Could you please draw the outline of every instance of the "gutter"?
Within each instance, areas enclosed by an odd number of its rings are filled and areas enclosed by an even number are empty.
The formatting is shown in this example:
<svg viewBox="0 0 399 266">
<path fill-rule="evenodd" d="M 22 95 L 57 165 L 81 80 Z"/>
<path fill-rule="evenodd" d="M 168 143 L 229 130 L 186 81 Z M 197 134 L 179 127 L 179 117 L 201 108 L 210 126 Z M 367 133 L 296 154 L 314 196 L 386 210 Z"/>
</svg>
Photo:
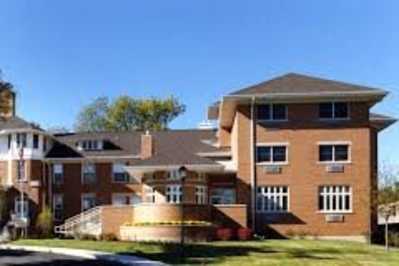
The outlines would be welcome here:
<svg viewBox="0 0 399 266">
<path fill-rule="evenodd" d="M 256 97 L 252 97 L 251 102 L 251 119 L 250 138 L 250 142 L 251 164 L 251 187 L 250 185 L 251 191 L 251 217 L 252 215 L 251 223 L 251 227 L 254 232 L 256 231 L 256 176 L 256 170 L 255 155 L 256 151 L 255 147 L 256 129 L 256 118 L 255 105 Z"/>
</svg>

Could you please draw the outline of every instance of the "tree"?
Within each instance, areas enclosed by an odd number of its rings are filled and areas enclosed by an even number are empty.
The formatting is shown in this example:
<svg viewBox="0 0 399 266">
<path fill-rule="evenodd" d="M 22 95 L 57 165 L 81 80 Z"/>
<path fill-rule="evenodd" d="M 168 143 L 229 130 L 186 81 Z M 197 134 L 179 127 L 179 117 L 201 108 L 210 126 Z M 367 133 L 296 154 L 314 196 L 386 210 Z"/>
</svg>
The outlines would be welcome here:
<svg viewBox="0 0 399 266">
<path fill-rule="evenodd" d="M 107 124 L 108 129 L 115 131 L 130 131 L 135 129 L 136 127 L 137 105 L 137 101 L 133 100 L 130 96 L 121 96 L 114 101 L 110 106 L 108 110 L 107 116 L 108 126 Z"/>
<path fill-rule="evenodd" d="M 95 132 L 107 130 L 113 131 L 152 130 L 154 131 L 167 129 L 170 122 L 185 111 L 185 105 L 181 104 L 176 98 L 172 96 L 166 99 L 153 98 L 149 99 L 134 99 L 128 96 L 120 96 L 110 104 L 107 98 L 98 98 L 92 103 L 84 107 L 79 114 L 75 128 L 76 131 L 85 132 Z"/>
<path fill-rule="evenodd" d="M 385 234 L 385 248 L 387 252 L 389 249 L 389 220 L 392 215 L 395 215 L 397 204 L 399 200 L 399 191 L 398 180 L 399 174 L 391 167 L 386 166 L 388 165 L 384 165 L 379 173 L 379 177 L 378 202 L 378 210 L 379 216 L 384 219 Z"/>
<path fill-rule="evenodd" d="M 79 112 L 75 126 L 75 130 L 79 132 L 96 132 L 103 131 L 107 130 L 108 126 L 107 119 L 107 114 L 109 110 L 109 101 L 107 97 L 100 97 L 95 99 L 91 104 L 84 106 L 82 110 Z"/>
<path fill-rule="evenodd" d="M 3 80 L 2 77 L 2 72 L 0 69 L 0 112 L 1 114 L 5 114 L 9 113 L 12 107 L 12 103 L 11 99 L 13 96 L 13 88 L 14 88 L 12 84 Z"/>
<path fill-rule="evenodd" d="M 172 121 L 181 114 L 185 112 L 185 105 L 179 103 L 175 97 L 171 96 L 165 100 L 162 100 L 154 98 L 146 100 L 142 100 L 138 102 L 136 120 L 136 128 L 139 130 L 150 130 L 154 131 L 163 130 L 167 129 L 171 121 Z"/>
</svg>

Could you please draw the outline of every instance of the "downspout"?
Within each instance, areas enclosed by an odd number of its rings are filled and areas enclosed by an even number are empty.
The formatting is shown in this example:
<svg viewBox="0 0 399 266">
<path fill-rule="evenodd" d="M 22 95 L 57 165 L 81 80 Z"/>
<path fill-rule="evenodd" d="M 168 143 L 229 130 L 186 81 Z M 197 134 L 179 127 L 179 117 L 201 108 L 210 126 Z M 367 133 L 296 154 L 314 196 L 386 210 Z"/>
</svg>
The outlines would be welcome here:
<svg viewBox="0 0 399 266">
<path fill-rule="evenodd" d="M 251 169 L 251 227 L 254 232 L 256 231 L 256 170 L 255 155 L 256 151 L 255 147 L 256 131 L 256 122 L 255 101 L 256 97 L 252 97 L 251 102 L 251 120 L 250 137 Z"/>
</svg>

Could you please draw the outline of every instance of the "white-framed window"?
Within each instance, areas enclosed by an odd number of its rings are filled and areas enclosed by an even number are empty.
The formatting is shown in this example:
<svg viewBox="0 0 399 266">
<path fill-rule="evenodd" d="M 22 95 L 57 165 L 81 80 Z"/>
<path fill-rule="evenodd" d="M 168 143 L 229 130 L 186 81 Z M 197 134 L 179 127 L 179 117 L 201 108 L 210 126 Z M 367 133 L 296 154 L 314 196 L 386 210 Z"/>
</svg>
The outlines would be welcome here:
<svg viewBox="0 0 399 266">
<path fill-rule="evenodd" d="M 261 186 L 257 187 L 256 204 L 256 208 L 257 212 L 276 213 L 284 213 L 289 211 L 289 190 L 288 186 Z"/>
<path fill-rule="evenodd" d="M 168 173 L 168 179 L 175 180 L 179 180 L 181 178 L 180 173 L 181 172 L 177 169 L 172 169 L 174 170 L 170 170 Z"/>
<path fill-rule="evenodd" d="M 132 205 L 136 204 L 141 203 L 141 197 L 134 193 L 113 193 L 112 196 L 112 205 L 120 206 L 123 205 Z"/>
<path fill-rule="evenodd" d="M 182 187 L 181 185 L 167 185 L 166 188 L 166 201 L 169 203 L 181 203 L 183 194 Z"/>
<path fill-rule="evenodd" d="M 319 106 L 319 118 L 323 120 L 345 120 L 349 118 L 349 104 L 346 102 L 329 102 L 327 103 L 320 103 Z"/>
<path fill-rule="evenodd" d="M 352 212 L 352 188 L 347 185 L 325 185 L 319 187 L 319 211 L 327 213 L 337 213 Z"/>
<path fill-rule="evenodd" d="M 257 119 L 261 121 L 287 121 L 287 117 L 288 109 L 286 104 L 260 104 L 262 105 L 257 105 Z"/>
<path fill-rule="evenodd" d="M 33 134 L 33 149 L 38 149 L 39 147 L 39 135 L 37 134 Z"/>
<path fill-rule="evenodd" d="M 82 211 L 85 211 L 94 207 L 97 205 L 96 202 L 96 194 L 94 193 L 83 193 L 81 197 L 81 205 Z"/>
<path fill-rule="evenodd" d="M 58 193 L 53 195 L 53 210 L 54 220 L 61 221 L 59 220 L 63 220 L 64 204 L 64 199 L 63 194 Z"/>
<path fill-rule="evenodd" d="M 92 184 L 96 183 L 96 173 L 95 164 L 89 163 L 84 163 L 82 167 L 82 184 Z"/>
<path fill-rule="evenodd" d="M 63 164 L 58 163 L 53 165 L 53 184 L 58 185 L 63 184 L 63 176 L 64 178 L 63 169 Z"/>
<path fill-rule="evenodd" d="M 17 218 L 29 218 L 29 203 L 26 197 L 22 201 L 20 197 L 16 197 L 14 201 L 14 211 Z"/>
<path fill-rule="evenodd" d="M 257 163 L 262 164 L 287 164 L 288 162 L 288 144 L 284 143 L 267 143 L 263 144 L 258 144 L 256 148 L 256 159 Z"/>
<path fill-rule="evenodd" d="M 48 143 L 48 139 L 45 137 L 43 137 L 43 152 L 46 152 L 47 150 Z"/>
<path fill-rule="evenodd" d="M 318 143 L 319 147 L 319 162 L 328 163 L 342 163 L 349 162 L 351 161 L 350 154 L 350 143 L 344 142 L 330 142 L 332 143 L 324 142 L 320 142 L 322 143 Z"/>
<path fill-rule="evenodd" d="M 224 187 L 220 187 L 216 188 L 212 188 L 210 191 L 210 200 L 211 204 L 235 204 L 236 202 L 236 192 L 234 188 Z"/>
<path fill-rule="evenodd" d="M 76 143 L 76 146 L 84 150 L 89 151 L 102 150 L 103 148 L 103 141 L 101 140 L 84 140 Z"/>
<path fill-rule="evenodd" d="M 207 202 L 207 187 L 204 185 L 197 185 L 195 188 L 196 203 L 199 204 L 206 204 Z"/>
<path fill-rule="evenodd" d="M 25 133 L 17 133 L 16 135 L 17 141 L 16 139 L 17 144 L 17 148 L 26 148 L 27 146 L 27 134 Z"/>
<path fill-rule="evenodd" d="M 118 183 L 128 183 L 130 180 L 129 174 L 125 171 L 125 164 L 121 163 L 114 163 L 113 166 L 113 182 Z"/>
</svg>

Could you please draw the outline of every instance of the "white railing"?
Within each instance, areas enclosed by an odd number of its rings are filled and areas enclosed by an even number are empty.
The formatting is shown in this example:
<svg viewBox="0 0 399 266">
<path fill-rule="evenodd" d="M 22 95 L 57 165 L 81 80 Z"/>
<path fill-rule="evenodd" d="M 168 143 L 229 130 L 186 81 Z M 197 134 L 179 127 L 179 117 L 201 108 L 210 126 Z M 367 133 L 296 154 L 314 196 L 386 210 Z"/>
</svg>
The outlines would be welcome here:
<svg viewBox="0 0 399 266">
<path fill-rule="evenodd" d="M 65 221 L 62 225 L 57 226 L 56 225 L 54 229 L 55 233 L 64 235 L 71 236 L 75 234 L 83 234 L 95 236 L 97 237 L 101 235 L 102 231 L 102 222 L 101 218 L 102 206 L 98 206 L 87 210 L 77 215 L 67 219 Z"/>
</svg>

